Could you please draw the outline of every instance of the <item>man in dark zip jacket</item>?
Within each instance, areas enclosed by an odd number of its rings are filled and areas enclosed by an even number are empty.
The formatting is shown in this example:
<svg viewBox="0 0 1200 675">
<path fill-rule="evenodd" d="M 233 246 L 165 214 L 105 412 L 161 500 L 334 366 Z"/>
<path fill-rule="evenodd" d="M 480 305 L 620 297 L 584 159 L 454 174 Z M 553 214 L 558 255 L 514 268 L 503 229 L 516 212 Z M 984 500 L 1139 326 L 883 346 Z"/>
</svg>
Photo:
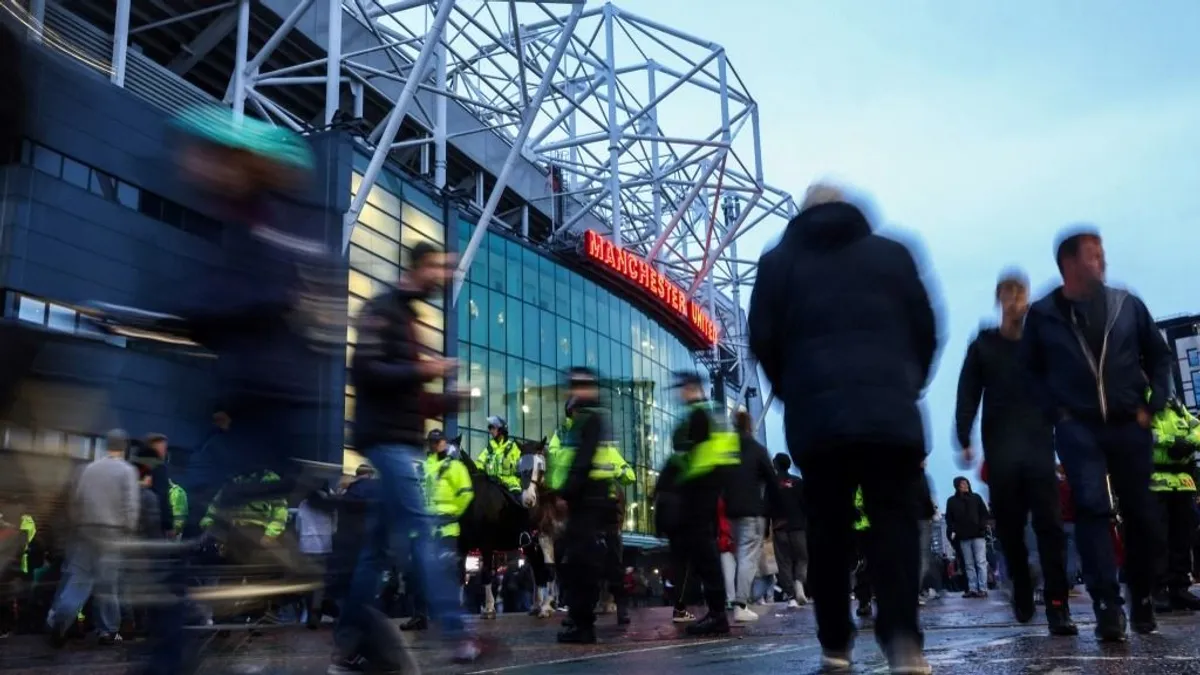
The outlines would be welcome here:
<svg viewBox="0 0 1200 675">
<path fill-rule="evenodd" d="M 1077 545 L 1097 618 L 1096 637 L 1106 641 L 1125 640 L 1126 621 L 1109 527 L 1111 511 L 1108 481 L 1120 502 L 1128 536 L 1126 576 L 1132 602 L 1131 617 L 1135 632 L 1150 633 L 1157 628 L 1151 597 L 1154 580 L 1153 562 L 1165 545 L 1160 523 L 1155 520 L 1149 487 L 1152 468 L 1152 436 L 1149 427 L 1153 415 L 1163 409 L 1170 387 L 1172 357 L 1145 304 L 1132 293 L 1105 286 L 1105 261 L 1101 238 L 1094 229 L 1072 233 L 1058 245 L 1056 256 L 1064 284 L 1031 306 L 1022 339 L 1022 354 L 1044 414 L 1055 426 L 1056 447 L 1071 485 L 1076 516 Z"/>
<path fill-rule="evenodd" d="M 1006 560 L 1010 561 L 1014 612 L 1017 622 L 1028 623 L 1035 614 L 1034 585 L 1027 559 L 1025 529 L 1031 513 L 1044 579 L 1046 615 L 1051 634 L 1069 636 L 1078 634 L 1078 629 L 1070 620 L 1065 560 L 1065 539 L 1059 506 L 1053 428 L 1033 399 L 1020 366 L 1019 343 L 1028 304 L 1028 281 L 1023 273 L 1012 271 L 1002 274 L 996 288 L 996 299 L 1002 310 L 1001 327 L 982 330 L 969 347 L 959 378 L 956 412 L 956 433 L 965 465 L 973 460 L 971 433 L 981 398 L 983 402 L 982 438 L 997 533 Z"/>
</svg>

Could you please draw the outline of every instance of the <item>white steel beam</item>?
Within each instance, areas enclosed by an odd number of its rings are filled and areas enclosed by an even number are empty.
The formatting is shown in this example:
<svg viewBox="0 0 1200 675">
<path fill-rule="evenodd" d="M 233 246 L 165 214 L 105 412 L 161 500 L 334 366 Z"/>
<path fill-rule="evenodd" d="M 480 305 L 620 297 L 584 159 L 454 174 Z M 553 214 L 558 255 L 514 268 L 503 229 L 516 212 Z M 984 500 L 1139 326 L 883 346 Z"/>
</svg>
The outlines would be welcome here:
<svg viewBox="0 0 1200 675">
<path fill-rule="evenodd" d="M 456 270 L 451 304 L 456 305 L 470 264 L 480 245 L 484 235 L 506 187 L 508 179 L 517 158 L 523 148 L 535 119 L 535 114 L 550 88 L 552 78 L 544 75 L 536 91 L 523 112 L 523 122 L 510 150 L 466 249 L 463 254 Z M 575 4 L 563 25 L 561 35 L 545 68 L 545 73 L 550 76 L 557 72 L 563 56 L 567 51 L 583 10 L 583 4 Z"/>
<path fill-rule="evenodd" d="M 232 85 L 232 101 L 234 120 L 239 123 L 244 119 L 248 85 L 247 63 L 249 36 L 249 26 L 251 6 L 249 0 L 239 0 L 235 62 Z"/>
<path fill-rule="evenodd" d="M 328 10 L 327 49 L 324 122 L 327 127 L 331 125 L 336 114 L 340 108 L 341 102 L 342 27 L 342 12 L 341 0 L 327 0 Z"/>
<path fill-rule="evenodd" d="M 124 87 L 129 36 L 131 0 L 117 0 L 114 21 L 114 32 L 112 58 L 112 66 L 111 81 L 119 87 Z"/>
<path fill-rule="evenodd" d="M 383 168 L 392 144 L 416 92 L 418 81 L 417 77 L 410 77 L 406 83 L 390 114 L 356 194 L 343 220 L 343 252 L 347 251 L 352 230 L 371 190 Z M 442 39 L 442 35 L 456 0 L 442 0 L 412 69 L 413 73 L 423 73 Z"/>
<path fill-rule="evenodd" d="M 238 11 L 234 9 L 222 14 L 215 19 L 198 34 L 188 45 L 181 47 L 180 53 L 168 63 L 167 68 L 177 75 L 183 75 L 188 72 L 210 54 L 229 34 L 237 26 L 238 16 Z M 225 3 L 231 8 L 236 6 L 237 2 Z"/>
</svg>

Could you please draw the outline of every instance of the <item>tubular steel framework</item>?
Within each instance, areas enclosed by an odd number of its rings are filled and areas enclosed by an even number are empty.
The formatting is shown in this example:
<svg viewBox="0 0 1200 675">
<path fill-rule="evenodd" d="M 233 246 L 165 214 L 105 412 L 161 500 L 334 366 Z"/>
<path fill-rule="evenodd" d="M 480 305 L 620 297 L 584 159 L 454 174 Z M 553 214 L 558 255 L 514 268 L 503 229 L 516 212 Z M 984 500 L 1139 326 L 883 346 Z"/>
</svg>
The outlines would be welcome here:
<svg viewBox="0 0 1200 675">
<path fill-rule="evenodd" d="M 536 166 L 552 185 L 555 214 L 551 245 L 570 246 L 584 228 L 593 229 L 646 260 L 684 289 L 691 299 L 706 305 L 718 326 L 725 354 L 714 344 L 713 365 L 732 359 L 741 367 L 747 357 L 740 291 L 755 280 L 755 261 L 738 258 L 738 238 L 766 221 L 778 227 L 798 210 L 791 195 L 764 182 L 759 108 L 721 46 L 608 4 L 586 7 L 584 0 L 302 0 L 281 4 L 283 21 L 257 51 L 250 49 L 251 0 L 233 0 L 196 9 L 133 31 L 204 17 L 215 36 L 236 32 L 235 65 L 224 97 L 239 116 L 249 113 L 303 133 L 333 123 L 349 93 L 356 117 L 362 118 L 363 91 L 385 81 L 393 84 L 390 111 L 358 139 L 372 157 L 344 221 L 345 242 L 390 153 L 417 146 L 432 155 L 431 179 L 438 188 L 447 188 L 447 145 L 459 137 L 489 131 L 507 140 L 507 154 L 497 166 L 483 167 L 497 177 L 486 195 L 479 181 L 475 195 L 482 212 L 457 269 L 454 301 L 488 226 L 499 222 L 495 214 L 514 171 Z M 307 63 L 265 70 L 269 57 L 298 26 L 314 24 L 323 30 L 327 56 Z M 123 85 L 131 32 L 129 5 L 159 0 L 116 0 L 111 80 Z M 279 88 L 299 85 L 324 87 L 324 120 L 288 107 Z M 451 128 L 447 111 L 455 105 L 470 113 L 475 128 Z M 405 120 L 422 130 L 418 136 L 396 141 Z M 40 25 L 46 0 L 32 0 L 28 11 Z M 203 58 L 202 33 L 182 60 Z M 743 377 L 743 396 L 750 379 Z"/>
</svg>

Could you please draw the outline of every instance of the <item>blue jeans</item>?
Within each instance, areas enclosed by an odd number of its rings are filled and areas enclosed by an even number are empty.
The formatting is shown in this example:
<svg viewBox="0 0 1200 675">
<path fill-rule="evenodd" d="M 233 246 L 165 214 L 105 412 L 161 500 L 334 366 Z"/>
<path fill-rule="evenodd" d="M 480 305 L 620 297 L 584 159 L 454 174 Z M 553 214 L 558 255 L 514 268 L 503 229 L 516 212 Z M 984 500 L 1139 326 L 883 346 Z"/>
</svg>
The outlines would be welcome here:
<svg viewBox="0 0 1200 675">
<path fill-rule="evenodd" d="M 967 539 L 960 542 L 963 555 L 963 565 L 967 578 L 968 591 L 984 592 L 988 591 L 988 569 L 986 539 L 981 537 L 979 538 Z"/>
<path fill-rule="evenodd" d="M 357 653 L 363 636 L 370 632 L 368 608 L 375 603 L 385 569 L 405 558 L 403 549 L 412 548 L 412 564 L 418 566 L 413 576 L 422 587 L 421 591 L 428 605 L 430 618 L 441 621 L 443 631 L 450 640 L 460 639 L 464 631 L 464 624 L 458 602 L 458 589 L 455 580 L 458 566 L 453 560 L 457 552 L 443 550 L 428 536 L 409 538 L 412 532 L 432 532 L 434 521 L 426 512 L 421 488 L 418 464 L 423 455 L 417 447 L 398 445 L 370 448 L 365 454 L 374 467 L 381 482 L 378 500 L 369 517 L 364 544 L 356 565 L 348 594 L 335 631 L 335 644 L 344 655 Z"/>
<path fill-rule="evenodd" d="M 120 536 L 118 531 L 110 532 L 82 532 L 73 537 L 68 549 L 67 557 L 54 606 L 54 629 L 63 630 L 73 622 L 89 597 L 94 597 L 95 622 L 100 634 L 114 634 L 119 630 L 121 615 L 118 597 L 118 581 L 121 562 L 115 550 L 105 545 L 105 537 Z"/>
<path fill-rule="evenodd" d="M 1139 599 L 1150 595 L 1154 584 L 1153 562 L 1166 546 L 1160 524 L 1156 518 L 1149 487 L 1152 468 L 1152 433 L 1133 422 L 1117 425 L 1106 425 L 1066 419 L 1055 427 L 1057 452 L 1065 468 L 1075 508 L 1075 542 L 1081 563 L 1085 584 L 1094 601 L 1119 602 L 1121 597 L 1117 567 L 1110 529 L 1112 506 L 1109 491 L 1110 480 L 1126 524 L 1126 575 L 1132 596 Z"/>
</svg>

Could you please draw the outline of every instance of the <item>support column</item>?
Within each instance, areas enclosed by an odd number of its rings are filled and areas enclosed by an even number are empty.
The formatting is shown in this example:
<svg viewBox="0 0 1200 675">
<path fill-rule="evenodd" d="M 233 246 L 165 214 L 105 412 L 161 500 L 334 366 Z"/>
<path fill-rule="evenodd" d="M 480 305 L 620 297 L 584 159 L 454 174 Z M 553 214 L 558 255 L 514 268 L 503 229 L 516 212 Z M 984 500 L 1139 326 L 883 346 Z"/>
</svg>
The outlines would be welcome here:
<svg viewBox="0 0 1200 675">
<path fill-rule="evenodd" d="M 619 94 L 616 78 L 615 53 L 615 15 L 617 10 L 610 2 L 603 6 L 606 40 L 606 70 L 608 98 L 607 103 L 607 116 L 609 149 L 609 187 L 612 214 L 611 218 L 612 242 L 619 248 L 623 246 L 620 190 L 621 186 L 620 176 L 621 128 L 617 119 L 617 102 Z"/>
<path fill-rule="evenodd" d="M 327 57 L 325 92 L 325 118 L 324 123 L 326 127 L 330 126 L 341 104 L 340 85 L 342 53 L 342 9 L 340 0 L 328 0 L 328 8 Z"/>
<path fill-rule="evenodd" d="M 30 5 L 30 13 L 34 24 L 32 28 L 31 37 L 34 42 L 41 43 L 45 22 L 45 8 L 46 0 L 31 0 Z"/>
<path fill-rule="evenodd" d="M 368 196 L 382 170 L 392 145 L 414 96 L 419 83 L 419 77 L 409 77 L 387 120 L 386 125 L 372 155 L 371 160 L 364 174 L 359 188 L 343 221 L 343 252 L 347 250 L 351 231 Z M 455 3 L 454 0 L 443 0 L 439 5 L 432 24 L 424 39 L 424 43 L 413 65 L 412 74 L 423 73 L 427 71 L 429 59 L 433 57 Z"/>
<path fill-rule="evenodd" d="M 460 260 L 455 273 L 453 303 L 456 304 L 472 260 L 480 245 L 505 189 L 516 161 L 525 145 L 536 116 L 535 112 L 541 106 L 571 40 L 575 28 L 583 12 L 584 4 L 575 4 L 564 24 L 560 37 L 554 51 L 544 69 L 538 88 L 522 113 L 522 124 L 511 147 L 468 245 Z"/>
<path fill-rule="evenodd" d="M 240 0 L 238 8 L 238 18 L 232 99 L 234 120 L 239 123 L 244 119 L 248 80 L 247 65 L 249 33 L 250 9 L 250 0 Z"/>
<path fill-rule="evenodd" d="M 131 0 L 117 0 L 115 14 L 114 39 L 113 44 L 111 81 L 119 87 L 124 87 L 125 79 L 128 46 Z M 42 11 L 44 20 L 44 5 Z"/>
<path fill-rule="evenodd" d="M 434 184 L 440 190 L 446 189 L 447 181 L 447 124 L 448 98 L 444 95 L 438 94 L 435 103 L 434 150 Z M 437 67 L 435 85 L 439 92 L 445 92 L 447 88 L 448 62 L 448 50 L 444 41 L 439 41 L 437 56 Z"/>
</svg>

